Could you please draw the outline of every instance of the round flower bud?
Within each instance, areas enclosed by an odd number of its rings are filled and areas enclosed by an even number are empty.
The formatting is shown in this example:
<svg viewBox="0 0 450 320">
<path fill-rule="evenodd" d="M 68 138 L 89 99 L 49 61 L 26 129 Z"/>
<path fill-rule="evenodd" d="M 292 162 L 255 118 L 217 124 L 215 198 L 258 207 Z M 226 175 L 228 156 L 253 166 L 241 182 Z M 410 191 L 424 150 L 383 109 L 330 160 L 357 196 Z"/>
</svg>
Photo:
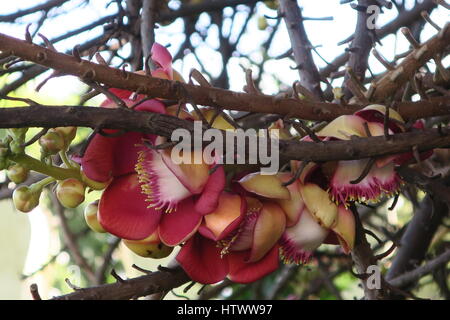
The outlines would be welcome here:
<svg viewBox="0 0 450 320">
<path fill-rule="evenodd" d="M 75 137 L 76 136 L 77 128 L 78 127 L 58 127 L 54 129 L 57 132 L 63 137 L 64 141 L 64 149 L 69 149 L 67 148 L 71 145 L 70 144 Z"/>
<path fill-rule="evenodd" d="M 151 258 L 158 259 L 164 258 L 170 255 L 173 250 L 173 247 L 170 247 L 162 243 L 160 239 L 157 231 L 156 231 L 148 237 L 142 240 L 128 240 L 124 239 L 123 242 L 129 249 L 139 256 Z"/>
<path fill-rule="evenodd" d="M 63 206 L 67 208 L 75 208 L 83 202 L 85 198 L 85 187 L 83 183 L 78 180 L 74 178 L 69 178 L 65 180 L 58 183 L 56 190 L 56 195 L 58 199 Z"/>
<path fill-rule="evenodd" d="M 38 206 L 39 202 L 40 192 L 34 192 L 27 186 L 20 186 L 14 190 L 12 198 L 15 208 L 20 211 L 25 213 L 29 212 Z"/>
<path fill-rule="evenodd" d="M 84 214 L 85 220 L 88 226 L 94 231 L 100 233 L 104 233 L 106 232 L 103 227 L 99 223 L 97 214 L 98 212 L 98 200 L 87 205 L 84 210 Z"/>
<path fill-rule="evenodd" d="M 28 177 L 29 171 L 29 169 L 17 164 L 16 164 L 12 166 L 6 172 L 9 179 L 13 182 L 17 184 L 23 183 Z"/>
<path fill-rule="evenodd" d="M 53 155 L 64 149 L 65 145 L 65 142 L 63 136 L 58 132 L 54 130 L 49 130 L 49 132 L 48 132 L 39 139 L 39 143 L 41 147 L 42 153 L 49 155 Z"/>
</svg>

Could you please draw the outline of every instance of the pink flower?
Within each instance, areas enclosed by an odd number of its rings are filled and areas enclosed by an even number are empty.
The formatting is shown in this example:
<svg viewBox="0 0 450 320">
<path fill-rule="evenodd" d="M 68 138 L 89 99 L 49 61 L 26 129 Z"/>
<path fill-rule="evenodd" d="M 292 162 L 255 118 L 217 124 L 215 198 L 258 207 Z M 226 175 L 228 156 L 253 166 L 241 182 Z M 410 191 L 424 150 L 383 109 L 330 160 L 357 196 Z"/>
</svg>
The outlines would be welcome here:
<svg viewBox="0 0 450 320">
<path fill-rule="evenodd" d="M 327 166 L 334 167 L 329 183 L 330 193 L 332 198 L 339 203 L 346 205 L 350 201 L 357 201 L 361 202 L 378 201 L 383 194 L 390 196 L 398 192 L 401 184 L 401 180 L 395 170 L 395 162 L 396 156 L 388 156 L 377 159 L 365 176 L 359 181 L 357 181 L 367 167 L 370 159 L 349 160 L 339 161 L 333 164 Z M 371 105 L 355 113 L 355 115 L 346 115 L 337 118 L 316 134 L 323 138 L 343 140 L 349 140 L 354 136 L 358 137 L 379 136 L 384 134 L 384 115 L 386 111 L 386 107 L 379 105 Z M 388 128 L 389 134 L 404 131 L 403 120 L 397 112 L 391 109 L 389 113 Z"/>
<path fill-rule="evenodd" d="M 216 208 L 219 195 L 226 183 L 223 168 L 219 167 L 213 174 L 209 174 L 210 166 L 205 164 L 174 164 L 170 157 L 170 149 L 156 151 L 145 146 L 143 142 L 155 143 L 161 139 L 156 136 L 137 132 L 128 132 L 119 136 L 114 136 L 115 130 L 107 130 L 108 136 L 98 134 L 94 136 L 81 161 L 83 174 L 91 180 L 109 183 L 102 195 L 99 205 L 99 221 L 105 230 L 121 238 L 132 240 L 143 239 L 158 230 L 161 241 L 166 245 L 174 246 L 183 242 L 193 235 L 200 225 L 203 216 Z M 152 49 L 152 59 L 159 67 L 151 75 L 171 79 L 176 72 L 172 69 L 170 53 L 161 45 L 155 44 Z M 166 113 L 164 106 L 157 98 L 143 102 L 137 107 L 136 111 Z M 136 102 L 131 100 L 132 93 L 126 90 L 110 89 L 129 106 Z M 116 107 L 108 98 L 101 106 L 105 107 Z M 138 99 L 145 98 L 139 95 Z"/>
<path fill-rule="evenodd" d="M 186 242 L 181 249 L 176 259 L 191 278 L 195 281 L 206 284 L 219 282 L 228 276 L 233 282 L 246 283 L 252 282 L 276 270 L 279 265 L 279 247 L 277 243 L 285 227 L 285 218 L 282 209 L 274 204 L 268 203 L 264 204 L 254 198 L 246 198 L 241 195 L 225 192 L 221 194 L 218 207 L 214 212 L 205 216 L 197 234 Z"/>
</svg>

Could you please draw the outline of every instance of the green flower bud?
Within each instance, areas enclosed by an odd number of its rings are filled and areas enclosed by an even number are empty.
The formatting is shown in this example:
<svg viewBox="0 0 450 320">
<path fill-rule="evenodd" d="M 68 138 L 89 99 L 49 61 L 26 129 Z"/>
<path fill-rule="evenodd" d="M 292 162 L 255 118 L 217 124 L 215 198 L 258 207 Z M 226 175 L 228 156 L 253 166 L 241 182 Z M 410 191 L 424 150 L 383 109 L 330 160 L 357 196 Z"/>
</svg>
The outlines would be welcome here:
<svg viewBox="0 0 450 320">
<path fill-rule="evenodd" d="M 13 182 L 17 184 L 23 183 L 28 177 L 29 172 L 30 170 L 20 165 L 16 164 L 8 168 L 7 173 L 8 178 Z"/>
<path fill-rule="evenodd" d="M 158 259 L 164 258 L 170 255 L 173 250 L 173 247 L 170 247 L 162 243 L 160 239 L 157 231 L 156 231 L 148 237 L 142 240 L 128 240 L 124 239 L 123 242 L 127 248 L 128 248 L 136 254 L 143 257 Z"/>
<path fill-rule="evenodd" d="M 67 208 L 75 208 L 83 202 L 85 198 L 85 187 L 83 183 L 78 180 L 74 178 L 69 178 L 65 180 L 58 183 L 56 190 L 56 195 L 58 199 L 63 206 Z"/>
<path fill-rule="evenodd" d="M 63 137 L 64 141 L 64 149 L 67 150 L 70 145 L 70 144 L 75 137 L 76 136 L 77 128 L 78 127 L 58 127 L 54 129 L 57 132 Z"/>
<path fill-rule="evenodd" d="M 46 155 L 53 155 L 57 153 L 65 148 L 65 141 L 62 135 L 58 132 L 52 129 L 44 135 L 39 139 L 39 143 L 41 147 L 41 152 Z"/>
<path fill-rule="evenodd" d="M 23 142 L 19 140 L 13 140 L 12 142 L 11 140 L 10 146 L 9 144 L 11 152 L 15 154 L 20 154 L 24 153 L 25 147 L 23 146 Z"/>
<path fill-rule="evenodd" d="M 8 131 L 8 133 L 12 136 L 14 140 L 20 140 L 22 144 L 23 143 L 25 139 L 26 132 L 28 131 L 28 128 L 10 128 L 6 130 Z"/>
<path fill-rule="evenodd" d="M 97 214 L 98 214 L 98 200 L 87 205 L 84 210 L 84 214 L 85 220 L 88 226 L 94 231 L 100 233 L 104 233 L 106 232 L 99 222 Z"/>
<path fill-rule="evenodd" d="M 34 190 L 27 186 L 20 186 L 14 190 L 12 198 L 15 208 L 20 211 L 25 213 L 29 212 L 39 205 L 39 199 L 42 189 Z"/>
<path fill-rule="evenodd" d="M 7 156 L 9 151 L 9 147 L 7 145 L 2 142 L 0 142 L 0 170 L 3 170 L 7 168 L 8 166 L 9 161 L 7 158 Z"/>
</svg>

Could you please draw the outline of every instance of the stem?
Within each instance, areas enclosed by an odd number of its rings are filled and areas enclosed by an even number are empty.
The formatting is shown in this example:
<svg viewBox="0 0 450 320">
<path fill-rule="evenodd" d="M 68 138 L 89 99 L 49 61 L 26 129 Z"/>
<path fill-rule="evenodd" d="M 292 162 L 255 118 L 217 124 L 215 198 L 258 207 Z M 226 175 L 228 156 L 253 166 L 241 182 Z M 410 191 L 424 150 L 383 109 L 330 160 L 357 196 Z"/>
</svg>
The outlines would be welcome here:
<svg viewBox="0 0 450 320">
<path fill-rule="evenodd" d="M 75 167 L 72 165 L 70 160 L 68 159 L 66 151 L 60 151 L 59 154 L 60 157 L 63 162 L 67 167 L 69 169 L 71 169 Z"/>
<path fill-rule="evenodd" d="M 56 179 L 52 177 L 47 177 L 31 185 L 30 186 L 29 188 L 34 191 L 37 190 L 40 192 L 44 187 L 51 183 L 52 183 L 56 181 Z"/>
<path fill-rule="evenodd" d="M 19 164 L 28 169 L 50 176 L 58 180 L 64 180 L 70 178 L 75 178 L 80 180 L 81 178 L 79 170 L 71 168 L 63 168 L 47 165 L 40 161 L 36 159 L 25 154 L 17 154 L 9 157 L 9 159 Z"/>
</svg>

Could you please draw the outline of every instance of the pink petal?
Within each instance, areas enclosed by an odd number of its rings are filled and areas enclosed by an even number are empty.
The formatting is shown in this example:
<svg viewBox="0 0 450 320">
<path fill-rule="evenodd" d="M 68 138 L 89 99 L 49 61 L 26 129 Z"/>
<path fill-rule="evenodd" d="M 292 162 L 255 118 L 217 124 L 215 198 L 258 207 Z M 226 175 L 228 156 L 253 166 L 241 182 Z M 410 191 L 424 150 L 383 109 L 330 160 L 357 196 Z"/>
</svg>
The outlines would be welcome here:
<svg viewBox="0 0 450 320">
<path fill-rule="evenodd" d="M 221 258 L 221 249 L 217 247 L 215 242 L 208 239 L 204 238 L 199 235 L 195 235 L 186 242 L 181 249 L 176 258 L 177 261 L 193 281 L 205 284 L 212 284 L 223 280 L 228 273 L 227 257 Z"/>
<path fill-rule="evenodd" d="M 155 113 L 166 114 L 166 112 L 164 104 L 159 101 L 155 99 L 151 99 L 143 102 L 137 106 L 134 110 L 138 111 L 151 112 Z M 138 103 L 139 100 L 134 101 Z"/>
<path fill-rule="evenodd" d="M 155 42 L 153 45 L 151 50 L 152 60 L 160 65 L 164 71 L 169 77 L 169 79 L 173 79 L 172 62 L 172 57 L 170 53 L 167 49 L 167 48 Z"/>
<path fill-rule="evenodd" d="M 282 255 L 287 262 L 297 263 L 298 264 L 307 262 L 315 249 L 317 249 L 324 241 L 329 233 L 329 230 L 319 225 L 307 209 L 305 208 L 302 213 L 298 222 L 294 226 L 287 228 L 280 242 Z"/>
<path fill-rule="evenodd" d="M 122 99 L 128 99 L 132 93 L 131 91 L 123 89 L 115 88 L 110 88 L 109 91 L 118 97 Z"/>
<path fill-rule="evenodd" d="M 116 178 L 109 185 L 103 193 L 100 200 L 98 217 L 100 223 L 105 230 L 123 239 L 136 240 L 140 240 L 146 238 L 156 230 L 159 222 L 161 213 L 151 208 L 147 208 L 146 196 L 142 193 L 136 173 Z"/>
<path fill-rule="evenodd" d="M 138 152 L 144 148 L 142 139 L 144 134 L 136 132 L 128 132 L 116 138 L 116 143 L 114 147 L 113 154 L 114 159 L 113 176 L 118 176 L 130 173 L 135 172 L 135 166 L 137 162 L 138 158 Z"/>
<path fill-rule="evenodd" d="M 212 212 L 217 208 L 220 194 L 225 188 L 226 180 L 225 173 L 222 165 L 217 170 L 210 175 L 208 180 L 200 196 L 195 205 L 195 209 L 200 213 L 204 215 Z"/>
<path fill-rule="evenodd" d="M 90 179 L 101 182 L 106 182 L 110 180 L 114 165 L 114 149 L 117 140 L 115 138 L 107 137 L 97 134 L 96 134 L 90 142 L 81 161 L 82 170 L 86 176 Z"/>
<path fill-rule="evenodd" d="M 202 220 L 202 215 L 195 210 L 192 196 L 182 201 L 178 204 L 177 209 L 171 212 L 162 213 L 159 229 L 159 234 L 163 243 L 169 246 L 175 246 L 189 239 L 197 230 Z"/>
<path fill-rule="evenodd" d="M 279 265 L 279 246 L 275 245 L 262 259 L 256 262 L 248 262 L 249 253 L 248 251 L 240 252 L 232 252 L 227 255 L 229 264 L 229 277 L 233 282 L 242 283 L 248 283 L 253 282 L 271 273 L 277 269 Z"/>
<path fill-rule="evenodd" d="M 161 153 L 156 151 L 146 148 L 139 152 L 137 163 L 135 169 L 139 176 L 141 187 L 147 195 L 148 203 L 158 209 L 165 209 L 166 212 L 170 212 L 176 208 L 178 203 L 184 199 L 193 195 L 184 186 L 162 160 Z"/>
</svg>

